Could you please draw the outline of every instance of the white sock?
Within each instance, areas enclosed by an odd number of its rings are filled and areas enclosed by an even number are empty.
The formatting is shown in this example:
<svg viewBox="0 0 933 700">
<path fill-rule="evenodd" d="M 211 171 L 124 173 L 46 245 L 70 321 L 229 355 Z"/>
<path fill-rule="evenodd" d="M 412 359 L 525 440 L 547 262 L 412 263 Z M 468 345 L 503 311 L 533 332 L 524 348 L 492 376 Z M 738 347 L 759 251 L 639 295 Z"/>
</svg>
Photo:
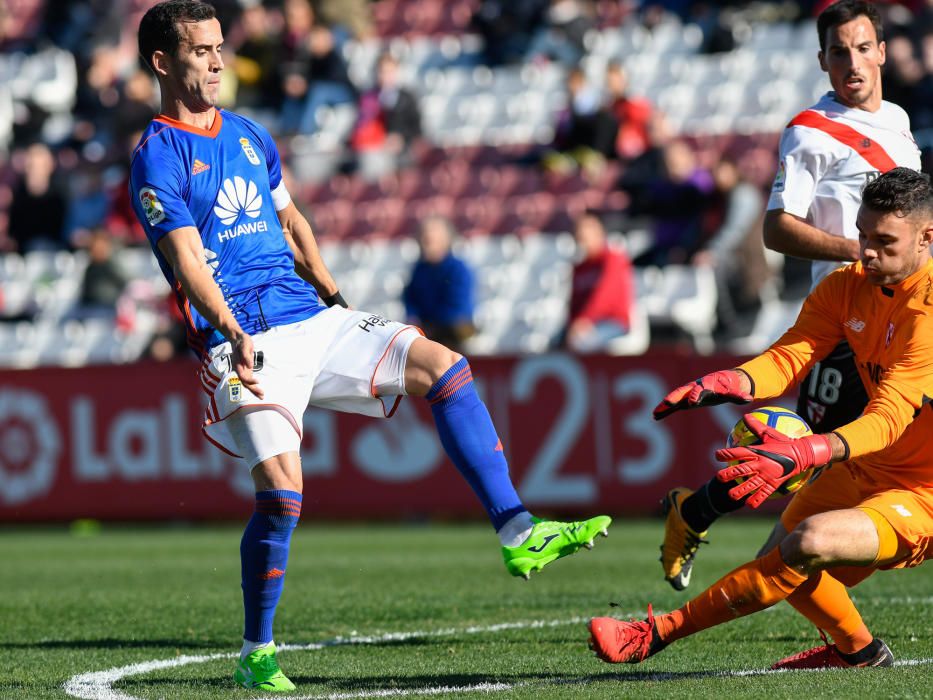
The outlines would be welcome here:
<svg viewBox="0 0 933 700">
<path fill-rule="evenodd" d="M 508 521 L 497 532 L 502 546 L 513 547 L 520 545 L 528 538 L 534 525 L 529 512 L 525 511 L 514 516 Z"/>
<path fill-rule="evenodd" d="M 265 642 L 256 642 L 247 640 L 244 638 L 240 654 L 240 658 L 242 659 L 257 650 L 273 644 L 272 640 Z"/>
</svg>

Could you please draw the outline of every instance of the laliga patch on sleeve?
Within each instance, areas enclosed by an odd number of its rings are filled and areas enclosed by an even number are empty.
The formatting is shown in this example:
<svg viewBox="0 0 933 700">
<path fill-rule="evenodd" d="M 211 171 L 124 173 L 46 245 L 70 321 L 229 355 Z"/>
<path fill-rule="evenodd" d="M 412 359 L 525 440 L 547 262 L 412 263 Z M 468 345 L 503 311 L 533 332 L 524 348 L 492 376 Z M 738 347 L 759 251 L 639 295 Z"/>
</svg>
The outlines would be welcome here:
<svg viewBox="0 0 933 700">
<path fill-rule="evenodd" d="M 784 160 L 782 159 L 779 165 L 772 187 L 772 192 L 781 192 L 785 189 L 786 171 L 786 166 Z"/>
<path fill-rule="evenodd" d="M 151 227 L 161 222 L 165 219 L 165 213 L 162 204 L 159 200 L 155 191 L 149 187 L 143 187 L 139 193 L 139 198 L 147 220 Z"/>
</svg>

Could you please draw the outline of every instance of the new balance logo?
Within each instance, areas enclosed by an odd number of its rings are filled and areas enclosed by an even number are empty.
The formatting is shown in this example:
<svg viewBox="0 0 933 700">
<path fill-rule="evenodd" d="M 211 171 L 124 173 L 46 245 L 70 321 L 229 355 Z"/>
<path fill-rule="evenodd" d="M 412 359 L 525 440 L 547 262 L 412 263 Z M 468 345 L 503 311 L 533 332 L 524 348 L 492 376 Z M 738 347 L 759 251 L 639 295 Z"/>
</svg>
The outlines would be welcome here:
<svg viewBox="0 0 933 700">
<path fill-rule="evenodd" d="M 890 506 L 893 510 L 903 517 L 912 517 L 912 513 L 904 506 L 900 504 L 894 504 Z"/>
<path fill-rule="evenodd" d="M 210 169 L 210 165 L 203 162 L 196 158 L 192 167 L 192 175 L 196 175 Z"/>
<path fill-rule="evenodd" d="M 286 572 L 277 568 L 274 568 L 266 572 L 258 575 L 258 578 L 262 580 L 271 580 L 283 577 Z"/>
<path fill-rule="evenodd" d="M 529 547 L 528 551 L 536 553 L 540 553 L 547 547 L 550 542 L 560 536 L 557 534 L 552 534 L 545 537 L 543 542 L 539 545 L 535 547 Z"/>
<path fill-rule="evenodd" d="M 232 179 L 224 179 L 222 189 L 218 192 L 216 205 L 213 210 L 223 224 L 228 225 L 234 222 L 239 216 L 242 211 L 251 218 L 257 218 L 260 214 L 262 203 L 262 196 L 258 194 L 258 188 L 254 182 L 245 180 L 241 177 L 236 176 Z"/>
<path fill-rule="evenodd" d="M 856 333 L 861 333 L 864 329 L 867 323 L 854 317 L 846 321 L 844 325 L 849 328 Z"/>
</svg>

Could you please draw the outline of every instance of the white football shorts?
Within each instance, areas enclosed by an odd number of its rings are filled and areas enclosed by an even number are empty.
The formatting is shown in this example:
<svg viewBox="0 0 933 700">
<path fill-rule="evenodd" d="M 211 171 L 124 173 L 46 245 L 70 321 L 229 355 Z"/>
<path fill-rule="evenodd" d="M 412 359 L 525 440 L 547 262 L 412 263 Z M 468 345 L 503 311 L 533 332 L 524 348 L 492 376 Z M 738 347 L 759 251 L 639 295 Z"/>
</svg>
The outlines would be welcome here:
<svg viewBox="0 0 933 700">
<path fill-rule="evenodd" d="M 298 451 L 302 435 L 302 416 L 308 405 L 377 417 L 391 417 L 404 393 L 404 371 L 410 346 L 422 334 L 416 327 L 384 319 L 371 313 L 333 306 L 304 321 L 274 328 L 252 336 L 256 357 L 254 373 L 264 393 L 262 401 L 245 387 L 231 367 L 231 344 L 227 342 L 215 347 L 202 365 L 200 375 L 202 386 L 209 397 L 202 430 L 209 441 L 227 453 L 243 459 L 250 469 L 263 460 L 285 452 Z"/>
</svg>

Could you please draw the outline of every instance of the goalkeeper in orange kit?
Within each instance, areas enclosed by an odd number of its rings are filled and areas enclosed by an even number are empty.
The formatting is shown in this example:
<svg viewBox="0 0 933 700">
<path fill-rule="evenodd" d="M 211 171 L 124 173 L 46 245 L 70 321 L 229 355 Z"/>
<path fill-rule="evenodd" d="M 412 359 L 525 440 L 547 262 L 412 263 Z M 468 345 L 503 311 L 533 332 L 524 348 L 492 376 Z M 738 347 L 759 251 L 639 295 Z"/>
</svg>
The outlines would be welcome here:
<svg viewBox="0 0 933 700">
<path fill-rule="evenodd" d="M 735 369 L 714 372 L 671 392 L 654 410 L 657 419 L 683 409 L 778 396 L 806 375 L 813 363 L 844 339 L 851 347 L 870 401 L 860 417 L 830 433 L 791 439 L 747 417 L 746 421 L 762 441 L 759 445 L 718 450 L 716 459 L 734 463 L 718 472 L 720 482 L 744 479 L 728 493 L 756 508 L 786 480 L 814 467 L 830 464 L 796 494 L 783 513 L 773 546 L 758 558 L 730 572 L 680 609 L 654 617 L 649 606 L 648 620 L 628 622 L 599 617 L 590 621 L 591 647 L 604 661 L 637 663 L 683 637 L 724 622 L 765 609 L 784 599 L 833 639 L 831 643 L 782 659 L 773 668 L 803 668 L 889 666 L 894 662 L 890 649 L 868 631 L 846 590 L 877 570 L 917 566 L 933 554 L 933 452 L 928 444 L 933 425 L 933 276 L 933 188 L 928 177 L 907 168 L 894 168 L 866 186 L 858 214 L 860 261 L 829 274 L 807 297 L 797 321 L 768 351 Z"/>
</svg>

